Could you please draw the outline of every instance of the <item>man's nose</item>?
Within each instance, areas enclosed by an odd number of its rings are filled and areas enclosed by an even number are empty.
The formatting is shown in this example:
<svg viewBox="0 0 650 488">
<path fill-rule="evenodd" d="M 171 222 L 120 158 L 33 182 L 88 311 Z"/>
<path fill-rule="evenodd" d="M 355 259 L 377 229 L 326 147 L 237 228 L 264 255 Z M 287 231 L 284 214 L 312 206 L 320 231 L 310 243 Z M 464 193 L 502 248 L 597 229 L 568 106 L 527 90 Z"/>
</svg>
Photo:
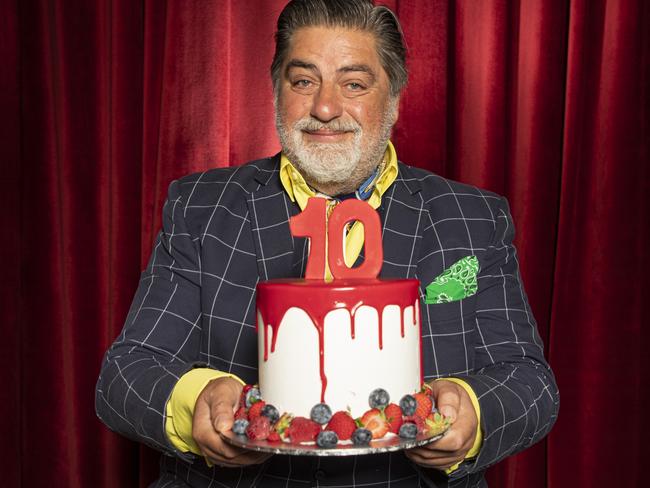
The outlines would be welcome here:
<svg viewBox="0 0 650 488">
<path fill-rule="evenodd" d="M 323 122 L 328 122 L 342 115 L 342 104 L 336 89 L 336 87 L 322 84 L 316 92 L 315 92 L 310 114 L 313 117 Z"/>
</svg>

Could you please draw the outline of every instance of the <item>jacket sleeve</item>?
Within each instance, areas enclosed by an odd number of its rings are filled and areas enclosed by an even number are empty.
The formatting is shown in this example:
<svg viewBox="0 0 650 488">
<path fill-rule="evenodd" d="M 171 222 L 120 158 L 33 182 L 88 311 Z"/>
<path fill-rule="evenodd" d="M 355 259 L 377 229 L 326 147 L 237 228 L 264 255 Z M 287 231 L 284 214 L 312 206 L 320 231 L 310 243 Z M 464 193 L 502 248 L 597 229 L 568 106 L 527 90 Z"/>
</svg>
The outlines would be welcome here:
<svg viewBox="0 0 650 488">
<path fill-rule="evenodd" d="M 461 477 L 469 472 L 480 471 L 508 456 L 518 452 L 540 440 L 549 432 L 557 417 L 559 406 L 559 393 L 553 374 L 543 355 L 543 346 L 521 282 L 515 249 L 513 245 L 514 229 L 507 202 L 501 198 L 494 211 L 495 230 L 481 263 L 478 279 L 476 322 L 478 337 L 475 353 L 475 369 L 468 375 L 454 375 L 467 382 L 477 395 L 480 404 L 483 441 L 478 457 L 463 463 L 450 477 Z"/>
<path fill-rule="evenodd" d="M 178 379 L 191 368 L 204 366 L 199 360 L 201 316 L 200 299 L 200 241 L 189 234 L 184 217 L 184 202 L 180 194 L 178 181 L 170 185 L 167 201 L 163 209 L 163 227 L 157 238 L 148 266 L 142 274 L 138 288 L 122 331 L 105 355 L 96 389 L 96 414 L 112 430 L 169 454 L 173 453 L 188 458 L 174 449 L 165 435 L 165 406 Z"/>
</svg>

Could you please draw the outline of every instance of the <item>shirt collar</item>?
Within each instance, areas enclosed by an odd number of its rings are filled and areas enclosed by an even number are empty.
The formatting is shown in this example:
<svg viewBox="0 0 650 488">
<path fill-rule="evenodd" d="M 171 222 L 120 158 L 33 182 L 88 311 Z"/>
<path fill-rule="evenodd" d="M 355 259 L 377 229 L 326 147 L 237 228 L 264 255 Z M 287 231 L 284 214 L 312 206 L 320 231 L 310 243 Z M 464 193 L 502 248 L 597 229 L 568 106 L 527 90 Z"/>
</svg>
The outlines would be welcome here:
<svg viewBox="0 0 650 488">
<path fill-rule="evenodd" d="M 382 196 L 395 180 L 398 173 L 397 155 L 394 147 L 390 141 L 388 141 L 383 163 L 379 166 L 383 168 L 377 177 L 377 171 L 363 183 L 356 193 L 356 197 L 362 199 L 366 199 L 371 206 L 376 209 L 380 206 Z M 309 198 L 315 196 L 323 196 L 330 199 L 333 198 L 325 195 L 319 194 L 306 183 L 303 177 L 284 154 L 282 152 L 280 163 L 280 180 L 285 190 L 292 201 L 297 203 L 302 211 L 306 206 Z"/>
</svg>

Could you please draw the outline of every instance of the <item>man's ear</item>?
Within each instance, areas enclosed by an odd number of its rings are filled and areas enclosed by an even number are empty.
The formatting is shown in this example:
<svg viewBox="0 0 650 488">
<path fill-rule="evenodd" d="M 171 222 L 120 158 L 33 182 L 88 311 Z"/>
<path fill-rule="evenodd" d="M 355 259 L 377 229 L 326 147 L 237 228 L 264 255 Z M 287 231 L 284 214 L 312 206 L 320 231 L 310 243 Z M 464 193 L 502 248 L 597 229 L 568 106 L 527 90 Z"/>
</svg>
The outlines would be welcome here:
<svg viewBox="0 0 650 488">
<path fill-rule="evenodd" d="M 394 115 L 393 126 L 396 124 L 399 118 L 400 107 L 401 99 L 400 95 L 396 95 L 398 96 L 395 96 L 393 101 L 394 105 Z"/>
</svg>

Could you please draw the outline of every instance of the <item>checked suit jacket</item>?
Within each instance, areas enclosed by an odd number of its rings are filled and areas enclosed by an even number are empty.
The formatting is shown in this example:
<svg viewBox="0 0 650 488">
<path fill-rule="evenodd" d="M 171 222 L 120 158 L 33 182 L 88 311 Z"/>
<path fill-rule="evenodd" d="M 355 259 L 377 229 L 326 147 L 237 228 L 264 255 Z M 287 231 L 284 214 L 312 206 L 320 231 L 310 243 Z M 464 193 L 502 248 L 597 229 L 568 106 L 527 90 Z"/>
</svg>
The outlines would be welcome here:
<svg viewBox="0 0 650 488">
<path fill-rule="evenodd" d="M 383 196 L 380 209 L 384 258 L 380 277 L 420 279 L 422 356 L 425 380 L 448 376 L 464 379 L 475 391 L 480 402 L 483 442 L 478 458 L 466 461 L 450 476 L 414 465 L 401 453 L 339 458 L 274 456 L 263 465 L 244 468 L 208 467 L 202 458 L 175 450 L 164 435 L 165 405 L 179 377 L 196 366 L 231 372 L 249 383 L 257 382 L 256 284 L 263 280 L 304 276 L 308 240 L 291 236 L 288 219 L 300 211 L 284 191 L 279 178 L 279 155 L 235 167 L 215 169 L 172 182 L 163 211 L 163 225 L 138 288 L 123 330 L 105 356 L 96 390 L 96 413 L 111 429 L 162 451 L 161 476 L 155 486 L 239 487 L 372 486 L 486 486 L 483 473 L 487 467 L 543 438 L 556 420 L 559 400 L 555 379 L 543 355 L 543 347 L 520 278 L 513 241 L 514 229 L 507 203 L 503 197 L 399 163 L 399 176 Z M 441 304 L 425 304 L 425 287 L 454 262 L 473 254 L 479 260 L 478 292 L 466 299 Z"/>
</svg>

